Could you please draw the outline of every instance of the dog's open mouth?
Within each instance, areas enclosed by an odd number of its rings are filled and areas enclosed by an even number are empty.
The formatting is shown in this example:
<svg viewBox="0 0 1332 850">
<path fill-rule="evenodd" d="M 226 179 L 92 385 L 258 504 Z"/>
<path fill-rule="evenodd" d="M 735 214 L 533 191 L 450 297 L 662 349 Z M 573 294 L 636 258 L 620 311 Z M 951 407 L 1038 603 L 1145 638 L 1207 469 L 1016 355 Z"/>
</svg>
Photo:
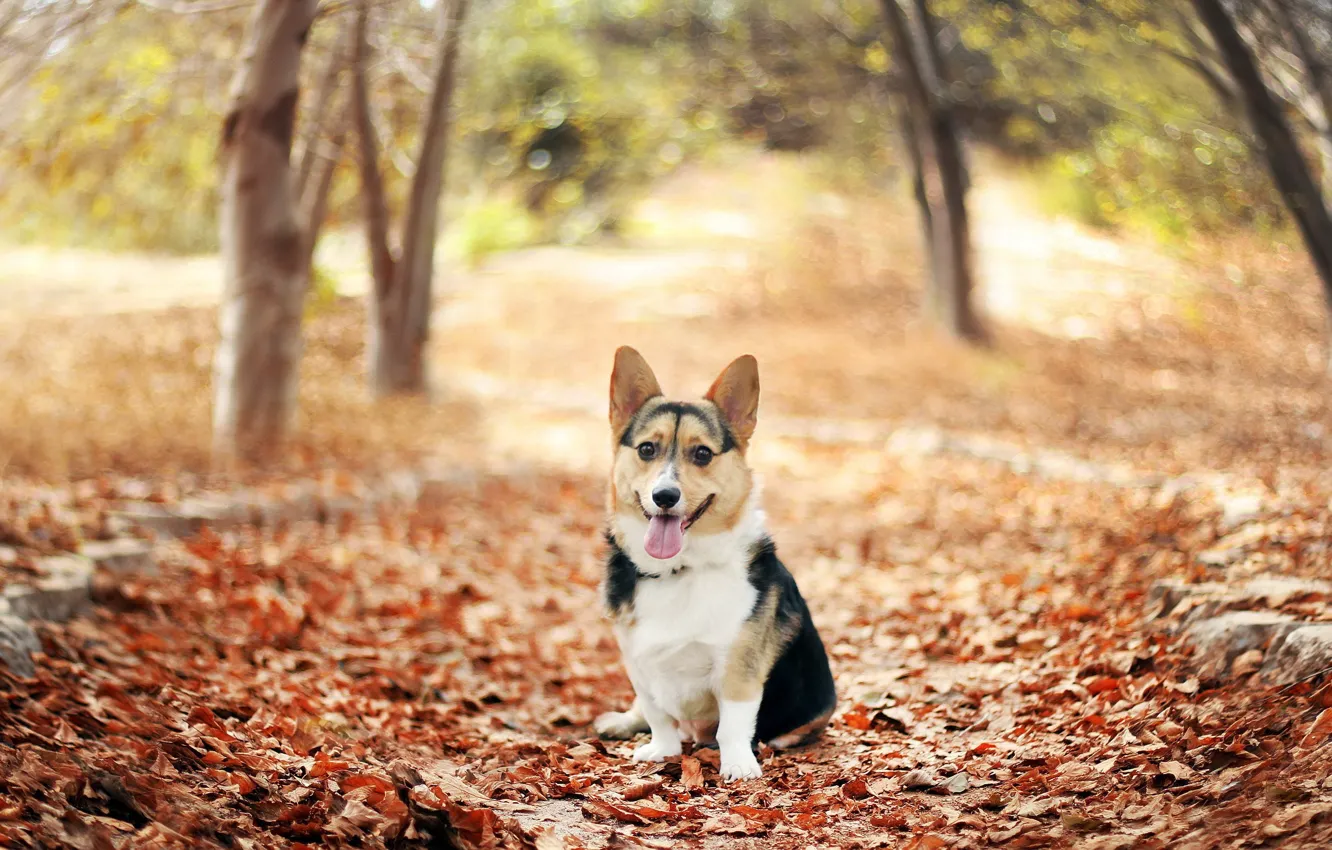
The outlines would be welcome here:
<svg viewBox="0 0 1332 850">
<path fill-rule="evenodd" d="M 665 560 L 675 557 L 682 550 L 684 531 L 697 522 L 710 507 L 716 494 L 712 494 L 705 499 L 696 510 L 687 516 L 668 514 L 647 515 L 649 522 L 644 541 L 644 548 L 651 557 L 660 560 Z"/>
</svg>

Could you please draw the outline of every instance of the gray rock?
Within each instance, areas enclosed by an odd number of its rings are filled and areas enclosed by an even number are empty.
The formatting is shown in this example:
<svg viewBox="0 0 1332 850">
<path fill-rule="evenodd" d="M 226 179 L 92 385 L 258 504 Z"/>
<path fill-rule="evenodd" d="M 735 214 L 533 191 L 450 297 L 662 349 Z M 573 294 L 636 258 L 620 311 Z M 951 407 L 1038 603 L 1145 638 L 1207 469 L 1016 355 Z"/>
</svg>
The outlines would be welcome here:
<svg viewBox="0 0 1332 850">
<path fill-rule="evenodd" d="M 1221 524 L 1224 528 L 1232 529 L 1258 518 L 1262 513 L 1264 505 L 1263 500 L 1260 496 L 1251 493 L 1223 494 L 1220 499 L 1222 510 Z"/>
<path fill-rule="evenodd" d="M 1147 608 L 1156 619 L 1171 615 L 1186 600 L 1213 599 L 1225 592 L 1225 586 L 1219 583 L 1201 583 L 1193 584 L 1172 580 L 1163 580 L 1155 583 L 1149 588 L 1147 596 Z"/>
<path fill-rule="evenodd" d="M 1286 684 L 1314 676 L 1332 669 L 1332 623 L 1302 625 L 1290 630 L 1278 647 L 1269 652 L 1261 671 L 1264 678 L 1276 684 Z"/>
<path fill-rule="evenodd" d="M 119 510 L 112 513 L 113 517 L 126 521 L 132 526 L 141 527 L 169 537 L 184 538 L 197 534 L 206 526 L 216 530 L 230 527 L 248 519 L 243 505 L 212 498 L 190 498 L 182 501 L 172 509 L 153 502 L 139 502 L 127 503 Z"/>
<path fill-rule="evenodd" d="M 1246 554 L 1245 548 L 1241 547 L 1222 548 L 1218 547 L 1199 552 L 1197 560 L 1208 567 L 1222 568 L 1235 564 L 1244 558 Z"/>
<path fill-rule="evenodd" d="M 1196 660 L 1209 675 L 1226 676 L 1230 671 L 1231 664 L 1238 656 L 1253 650 L 1261 650 L 1269 654 L 1277 650 L 1288 635 L 1301 625 L 1290 616 L 1274 612 L 1258 611 L 1232 611 L 1192 623 L 1185 632 L 1186 638 L 1197 650 Z"/>
<path fill-rule="evenodd" d="M 110 540 L 85 542 L 80 548 L 81 554 L 92 561 L 96 567 L 118 575 L 131 574 L 148 574 L 155 573 L 157 568 L 151 545 L 144 541 L 132 538 L 118 538 Z"/>
<path fill-rule="evenodd" d="M 40 642 L 29 624 L 18 617 L 6 613 L 0 615 L 0 661 L 4 662 L 14 674 L 24 677 L 32 677 L 35 673 L 35 667 L 31 655 L 41 650 Z"/>
<path fill-rule="evenodd" d="M 30 582 L 9 585 L 4 588 L 3 597 L 14 614 L 24 619 L 37 619 L 53 621 L 65 621 L 91 606 L 91 590 L 94 567 L 89 559 L 75 555 L 62 555 L 43 558 L 36 563 L 41 575 Z"/>
<path fill-rule="evenodd" d="M 1171 580 L 1157 582 L 1148 590 L 1147 607 L 1149 614 L 1155 618 L 1173 616 L 1186 626 L 1199 621 L 1214 618 L 1226 611 L 1234 609 L 1277 609 L 1290 602 L 1321 598 L 1332 598 L 1332 583 L 1279 575 L 1259 575 L 1242 584 L 1232 585 L 1219 582 L 1189 583 Z"/>
<path fill-rule="evenodd" d="M 1261 575 L 1250 580 L 1239 589 L 1238 597 L 1247 602 L 1260 602 L 1272 608 L 1278 608 L 1291 601 L 1301 600 L 1313 597 L 1332 597 L 1332 583 L 1287 576 Z"/>
</svg>

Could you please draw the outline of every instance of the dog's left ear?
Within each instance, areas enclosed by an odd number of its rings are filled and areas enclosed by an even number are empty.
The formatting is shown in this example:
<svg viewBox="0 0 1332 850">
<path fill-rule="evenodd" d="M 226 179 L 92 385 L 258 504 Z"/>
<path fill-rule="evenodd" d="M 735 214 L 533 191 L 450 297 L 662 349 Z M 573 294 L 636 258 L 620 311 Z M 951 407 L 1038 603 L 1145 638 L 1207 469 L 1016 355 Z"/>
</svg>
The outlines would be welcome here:
<svg viewBox="0 0 1332 850">
<path fill-rule="evenodd" d="M 730 427 L 742 451 L 746 449 L 756 427 L 759 396 L 759 381 L 757 360 L 751 355 L 742 355 L 726 367 L 714 382 L 705 397 L 718 406 Z"/>
</svg>

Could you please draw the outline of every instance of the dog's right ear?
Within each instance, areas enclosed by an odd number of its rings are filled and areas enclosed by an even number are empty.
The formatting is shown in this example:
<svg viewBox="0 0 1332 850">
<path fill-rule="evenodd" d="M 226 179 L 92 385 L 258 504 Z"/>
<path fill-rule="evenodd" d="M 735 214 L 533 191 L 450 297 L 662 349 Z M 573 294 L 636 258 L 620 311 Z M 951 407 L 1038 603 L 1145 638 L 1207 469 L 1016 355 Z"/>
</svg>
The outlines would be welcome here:
<svg viewBox="0 0 1332 850">
<path fill-rule="evenodd" d="M 609 416 L 612 430 L 617 440 L 634 415 L 647 400 L 663 394 L 660 386 L 648 363 L 636 350 L 628 346 L 623 346 L 616 350 L 614 366 L 610 381 L 610 401 Z"/>
</svg>

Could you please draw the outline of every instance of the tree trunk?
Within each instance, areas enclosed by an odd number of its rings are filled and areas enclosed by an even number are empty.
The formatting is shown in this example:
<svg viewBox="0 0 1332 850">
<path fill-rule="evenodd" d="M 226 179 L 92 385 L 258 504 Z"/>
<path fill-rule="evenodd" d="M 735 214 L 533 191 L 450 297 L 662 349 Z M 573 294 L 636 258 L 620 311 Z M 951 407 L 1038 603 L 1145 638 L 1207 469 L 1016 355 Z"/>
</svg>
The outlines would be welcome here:
<svg viewBox="0 0 1332 850">
<path fill-rule="evenodd" d="M 912 195 L 917 205 L 922 234 L 922 245 L 926 248 L 927 260 L 933 274 L 933 264 L 932 247 L 934 243 L 934 237 L 932 217 L 926 185 L 926 161 L 922 146 L 922 137 L 915 125 L 910 106 L 903 97 L 900 107 L 900 130 L 911 168 Z M 934 296 L 934 287 L 930 287 L 930 298 Z"/>
<path fill-rule="evenodd" d="M 345 23 L 332 46 L 317 87 L 310 108 L 306 114 L 300 135 L 294 150 L 294 156 L 297 163 L 295 188 L 298 197 L 306 197 L 310 189 L 310 180 L 314 177 L 316 166 L 324 160 L 319 151 L 321 137 L 327 127 L 340 118 L 335 107 L 340 79 L 348 54 L 348 46 L 352 33 L 352 28 Z"/>
<path fill-rule="evenodd" d="M 390 285 L 372 299 L 369 351 L 369 376 L 372 392 L 379 396 L 400 393 L 420 393 L 426 390 L 425 348 L 428 339 L 435 249 L 449 135 L 449 114 L 456 82 L 456 67 L 468 0 L 440 0 L 442 43 L 424 119 L 424 129 L 402 233 L 401 250 Z"/>
<path fill-rule="evenodd" d="M 898 65 L 903 72 L 909 118 L 904 124 L 914 137 L 906 139 L 916 173 L 916 189 L 933 283 L 928 301 L 938 321 L 955 337 L 981 345 L 989 339 L 974 309 L 972 257 L 966 200 L 967 180 L 966 169 L 953 111 L 938 71 L 939 51 L 934 39 L 934 23 L 923 0 L 916 0 L 923 16 L 919 36 L 913 34 L 910 21 L 897 0 L 882 0 L 885 18 L 892 37 Z"/>
<path fill-rule="evenodd" d="M 221 141 L 221 189 L 220 238 L 224 269 L 225 294 L 221 310 L 221 337 L 215 361 L 214 390 L 214 447 L 219 457 L 245 461 L 263 461 L 278 450 L 295 409 L 301 335 L 302 302 L 309 282 L 289 163 L 297 105 L 301 52 L 315 14 L 316 0 L 261 0 L 251 21 L 247 43 L 234 78 Z"/>
<path fill-rule="evenodd" d="M 336 114 L 334 120 L 335 131 L 318 156 L 319 163 L 313 167 L 301 199 L 302 219 L 305 223 L 305 257 L 307 266 L 312 266 L 313 257 L 327 212 L 327 203 L 335 176 L 346 142 L 346 114 Z M 345 112 L 346 106 L 338 111 Z"/>
<path fill-rule="evenodd" d="M 1207 28 L 1244 102 L 1252 130 L 1260 143 L 1266 164 L 1287 207 L 1296 221 L 1321 281 L 1329 310 L 1332 316 L 1332 217 L 1283 111 L 1263 80 L 1255 59 L 1220 0 L 1194 0 L 1194 6 L 1200 19 Z M 1332 357 L 1328 366 L 1332 372 Z"/>
<path fill-rule="evenodd" d="M 1312 92 L 1317 108 L 1304 111 L 1318 114 L 1309 116 L 1314 127 L 1320 162 L 1321 189 L 1325 199 L 1332 190 L 1332 77 L 1329 73 L 1318 50 L 1312 42 L 1306 29 L 1295 17 L 1287 6 L 1285 0 L 1273 0 L 1269 5 L 1276 21 L 1281 28 L 1285 29 L 1295 45 L 1295 52 L 1308 77 L 1308 87 Z"/>
<path fill-rule="evenodd" d="M 377 336 L 377 305 L 386 298 L 393 282 L 395 259 L 389 245 L 389 214 L 379 158 L 377 135 L 372 118 L 366 74 L 370 60 L 368 37 L 369 0 L 361 0 L 358 9 L 353 47 L 352 112 L 358 139 L 358 164 L 361 183 L 361 195 L 373 285 L 370 297 L 370 341 Z"/>
</svg>

